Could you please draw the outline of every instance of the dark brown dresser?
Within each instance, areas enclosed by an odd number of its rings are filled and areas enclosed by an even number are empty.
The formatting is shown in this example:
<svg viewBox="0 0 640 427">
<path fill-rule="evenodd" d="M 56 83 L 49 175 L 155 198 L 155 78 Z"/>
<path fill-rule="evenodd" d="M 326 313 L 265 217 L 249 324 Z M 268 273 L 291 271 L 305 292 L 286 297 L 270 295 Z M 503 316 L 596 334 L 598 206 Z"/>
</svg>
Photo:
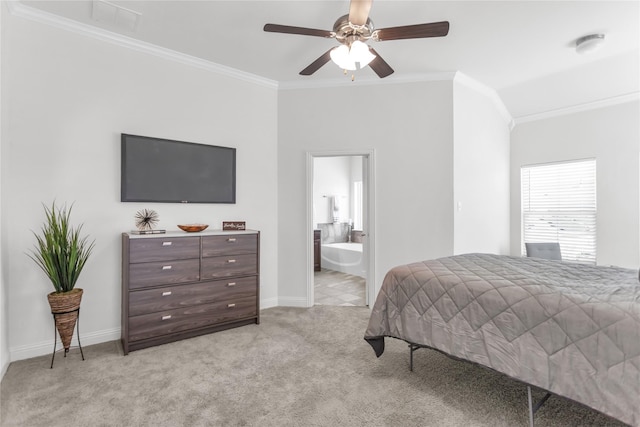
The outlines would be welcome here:
<svg viewBox="0 0 640 427">
<path fill-rule="evenodd" d="M 130 351 L 253 323 L 259 323 L 259 231 L 248 230 L 244 231 L 208 231 L 192 234 L 181 232 L 169 232 L 157 235 L 139 235 L 122 233 L 122 343 L 125 356 Z"/>
</svg>

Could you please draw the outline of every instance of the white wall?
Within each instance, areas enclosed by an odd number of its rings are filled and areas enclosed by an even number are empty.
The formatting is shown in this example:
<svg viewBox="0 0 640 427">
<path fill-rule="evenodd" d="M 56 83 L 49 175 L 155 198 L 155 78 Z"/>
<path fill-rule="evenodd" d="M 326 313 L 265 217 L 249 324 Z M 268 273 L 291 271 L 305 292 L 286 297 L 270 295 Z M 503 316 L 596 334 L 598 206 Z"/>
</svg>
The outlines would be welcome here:
<svg viewBox="0 0 640 427">
<path fill-rule="evenodd" d="M 4 85 L 3 81 L 4 77 L 4 69 L 6 62 L 3 56 L 5 39 L 3 34 L 6 11 L 2 4 L 0 4 L 0 380 L 5 373 L 10 361 L 8 334 L 8 306 L 6 292 L 5 267 L 5 256 L 3 232 L 5 225 L 4 217 L 2 214 L 3 201 L 5 192 L 3 187 L 2 172 L 4 168 L 4 156 L 2 156 L 4 135 L 4 128 L 2 125 L 5 121 L 5 115 L 7 111 L 5 100 L 2 89 Z"/>
<path fill-rule="evenodd" d="M 264 306 L 275 305 L 277 301 L 277 106 L 277 88 L 243 81 L 13 16 L 3 23 L 3 60 L 2 105 L 11 108 L 3 124 L 2 151 L 2 221 L 11 226 L 2 228 L 5 287 L 9 314 L 9 346 L 13 360 L 51 352 L 52 319 L 45 295 L 53 289 L 43 274 L 25 254 L 35 244 L 31 230 L 37 230 L 44 219 L 41 203 L 74 202 L 72 221 L 84 224 L 84 231 L 97 241 L 95 250 L 78 282 L 85 291 L 82 303 L 80 331 L 84 345 L 119 338 L 121 294 L 120 233 L 134 228 L 133 215 L 140 208 L 150 208 L 159 212 L 161 228 L 176 230 L 179 223 L 202 222 L 219 229 L 223 220 L 245 220 L 249 228 L 261 230 L 261 299 Z M 237 203 L 233 205 L 187 205 L 120 202 L 120 132 L 233 147 L 237 147 Z"/>
<path fill-rule="evenodd" d="M 509 210 L 509 156 L 510 132 L 508 124 L 495 102 L 478 85 L 468 78 L 458 78 L 454 79 L 454 214 L 454 254 L 478 252 L 500 254 L 508 254 L 510 249 Z"/>
<path fill-rule="evenodd" d="M 453 248 L 453 181 L 453 123 L 452 80 L 386 85 L 357 85 L 333 88 L 280 90 L 278 113 L 278 152 L 279 250 L 279 302 L 284 305 L 306 305 L 307 252 L 306 243 L 306 152 L 374 149 L 376 162 L 376 217 L 375 242 L 376 270 L 373 279 L 377 291 L 387 270 L 398 264 L 452 254 Z M 342 108 L 349 105 L 360 106 L 365 108 Z"/>
<path fill-rule="evenodd" d="M 314 178 L 313 182 L 314 192 L 314 223 L 333 223 L 333 218 L 331 197 L 339 197 L 339 212 L 340 222 L 345 222 L 350 216 L 350 194 L 351 172 L 351 164 L 350 157 L 340 156 L 338 157 L 320 157 L 314 159 Z"/>
<path fill-rule="evenodd" d="M 517 125 L 512 133 L 511 160 L 511 253 L 519 256 L 521 244 L 520 191 L 520 168 L 524 165 L 590 158 L 596 158 L 597 200 L 597 263 L 601 265 L 615 265 L 637 269 L 640 263 L 639 218 L 639 196 L 640 110 L 638 101 L 626 103 Z"/>
</svg>

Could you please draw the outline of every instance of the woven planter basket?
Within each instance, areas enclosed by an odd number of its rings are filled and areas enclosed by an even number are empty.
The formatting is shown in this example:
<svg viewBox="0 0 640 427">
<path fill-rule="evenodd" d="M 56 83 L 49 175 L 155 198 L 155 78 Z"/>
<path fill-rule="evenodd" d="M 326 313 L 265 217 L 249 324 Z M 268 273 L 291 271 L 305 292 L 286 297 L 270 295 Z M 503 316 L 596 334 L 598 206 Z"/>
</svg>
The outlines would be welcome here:
<svg viewBox="0 0 640 427">
<path fill-rule="evenodd" d="M 61 339 L 63 346 L 67 352 L 70 346 L 74 328 L 75 328 L 79 313 L 78 311 L 83 293 L 83 289 L 77 288 L 67 292 L 59 293 L 53 292 L 47 295 L 48 300 L 50 305 L 52 314 L 54 314 L 55 324 Z"/>
</svg>

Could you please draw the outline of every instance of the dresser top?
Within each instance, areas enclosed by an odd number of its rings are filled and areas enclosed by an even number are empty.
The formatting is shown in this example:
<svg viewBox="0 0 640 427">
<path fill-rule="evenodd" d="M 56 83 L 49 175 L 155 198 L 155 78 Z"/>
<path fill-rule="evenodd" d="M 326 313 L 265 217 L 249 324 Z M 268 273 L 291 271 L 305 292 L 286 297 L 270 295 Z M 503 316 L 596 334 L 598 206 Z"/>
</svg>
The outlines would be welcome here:
<svg viewBox="0 0 640 427">
<path fill-rule="evenodd" d="M 232 231 L 218 230 L 206 230 L 198 232 L 187 232 L 179 230 L 166 231 L 166 233 L 148 234 L 136 234 L 132 232 L 126 232 L 122 234 L 127 236 L 131 239 L 160 238 L 190 237 L 205 236 L 227 235 L 254 234 L 258 234 L 258 230 L 236 230 Z"/>
</svg>

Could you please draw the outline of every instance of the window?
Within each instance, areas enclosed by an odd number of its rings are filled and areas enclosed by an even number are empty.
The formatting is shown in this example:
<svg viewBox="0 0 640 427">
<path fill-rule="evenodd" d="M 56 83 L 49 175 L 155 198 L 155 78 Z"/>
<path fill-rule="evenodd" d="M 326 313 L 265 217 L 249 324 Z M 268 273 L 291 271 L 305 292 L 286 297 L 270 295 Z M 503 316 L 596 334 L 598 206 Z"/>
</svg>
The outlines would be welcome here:
<svg viewBox="0 0 640 427">
<path fill-rule="evenodd" d="M 596 263 L 596 159 L 521 167 L 522 203 L 522 255 L 526 254 L 524 242 L 560 242 L 563 260 L 594 264 Z"/>
</svg>

